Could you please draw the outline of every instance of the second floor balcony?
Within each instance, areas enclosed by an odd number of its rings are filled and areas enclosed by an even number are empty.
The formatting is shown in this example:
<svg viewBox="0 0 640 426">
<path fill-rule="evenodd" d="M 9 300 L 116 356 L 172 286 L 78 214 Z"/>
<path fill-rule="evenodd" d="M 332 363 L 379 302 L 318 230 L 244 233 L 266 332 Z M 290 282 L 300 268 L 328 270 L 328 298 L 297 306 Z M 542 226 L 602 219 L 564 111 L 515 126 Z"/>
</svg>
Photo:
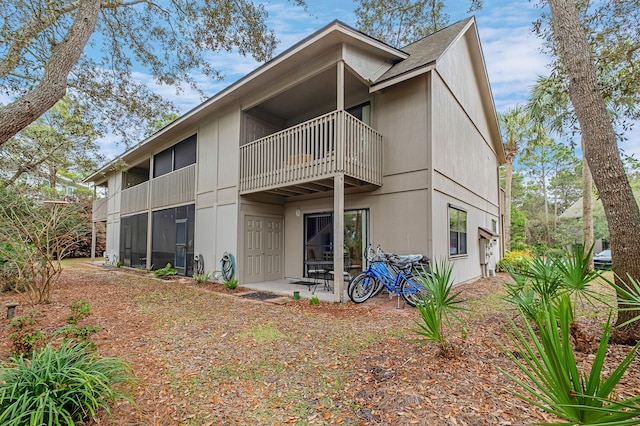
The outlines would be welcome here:
<svg viewBox="0 0 640 426">
<path fill-rule="evenodd" d="M 281 195 L 299 195 L 331 189 L 331 185 L 318 184 L 340 173 L 344 173 L 346 183 L 355 186 L 369 185 L 382 186 L 382 135 L 361 121 L 344 111 L 334 111 L 329 113 L 246 144 L 240 147 L 240 194 L 277 191 Z"/>
<path fill-rule="evenodd" d="M 145 212 L 150 208 L 155 209 L 195 201 L 195 179 L 196 165 L 194 164 L 185 167 L 138 184 L 123 190 L 121 193 L 121 207 L 120 214 L 127 215 Z"/>
</svg>

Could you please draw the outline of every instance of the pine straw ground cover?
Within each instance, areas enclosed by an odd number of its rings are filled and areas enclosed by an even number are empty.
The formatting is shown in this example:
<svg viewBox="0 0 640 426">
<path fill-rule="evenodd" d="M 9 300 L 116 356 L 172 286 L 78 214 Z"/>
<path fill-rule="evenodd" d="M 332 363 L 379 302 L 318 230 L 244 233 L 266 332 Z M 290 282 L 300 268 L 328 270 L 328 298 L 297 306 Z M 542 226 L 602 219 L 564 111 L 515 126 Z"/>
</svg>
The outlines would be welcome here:
<svg viewBox="0 0 640 426">
<path fill-rule="evenodd" d="M 396 301 L 383 297 L 360 305 L 323 303 L 312 307 L 305 299 L 281 305 L 241 298 L 215 284 L 199 285 L 190 279 L 164 281 L 126 269 L 106 269 L 78 261 L 67 264 L 50 304 L 36 307 L 39 324 L 50 331 L 64 324 L 71 303 L 77 300 L 90 301 L 92 314 L 87 321 L 102 328 L 94 337 L 100 354 L 125 358 L 132 366 L 139 383 L 134 391 L 137 408 L 123 402 L 116 405 L 112 419 L 105 415 L 87 422 L 92 425 L 314 425 L 334 424 L 355 425 L 523 425 L 553 419 L 515 398 L 506 390 L 515 388 L 498 369 L 521 376 L 503 353 L 500 342 L 508 342 L 502 326 L 516 314 L 501 300 L 505 275 L 484 279 L 460 286 L 470 312 L 464 315 L 468 324 L 464 341 L 459 333 L 452 336 L 453 354 L 444 358 L 434 347 L 410 341 L 417 336 L 410 331 L 419 316 L 414 308 L 396 309 Z M 640 367 L 636 361 L 628 371 L 616 395 L 637 395 L 640 391 Z M 606 318 L 606 312 L 592 313 L 579 324 L 586 337 L 600 335 L 599 326 Z M 0 357 L 6 358 L 9 352 L 7 319 L 0 320 Z M 606 362 L 615 367 L 630 348 L 612 345 Z M 0 303 L 17 300 L 15 294 L 0 294 Z M 588 367 L 591 354 L 578 354 L 579 362 Z M 23 303 L 18 309 L 19 315 L 31 309 Z"/>
</svg>

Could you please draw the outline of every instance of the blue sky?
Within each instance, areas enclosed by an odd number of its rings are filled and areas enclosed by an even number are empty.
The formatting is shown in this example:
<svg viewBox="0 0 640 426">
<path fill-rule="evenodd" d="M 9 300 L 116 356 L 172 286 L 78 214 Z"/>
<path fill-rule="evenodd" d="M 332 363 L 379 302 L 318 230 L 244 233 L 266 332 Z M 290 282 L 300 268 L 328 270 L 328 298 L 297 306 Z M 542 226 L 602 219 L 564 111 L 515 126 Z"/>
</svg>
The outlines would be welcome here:
<svg viewBox="0 0 640 426">
<path fill-rule="evenodd" d="M 548 74 L 547 65 L 549 61 L 540 51 L 541 41 L 532 32 L 532 23 L 542 11 L 534 6 L 536 2 L 528 0 L 485 0 L 483 9 L 475 13 L 486 65 L 497 112 L 503 112 L 519 103 L 524 105 L 537 76 Z M 264 4 L 269 13 L 269 25 L 275 30 L 280 42 L 277 54 L 336 19 L 355 27 L 354 2 L 350 0 L 307 0 L 308 8 L 306 12 L 284 0 L 264 0 Z M 253 60 L 236 54 L 223 52 L 211 56 L 211 63 L 226 75 L 225 81 L 200 80 L 208 96 L 213 95 L 260 65 Z M 174 101 L 182 114 L 203 102 L 200 96 L 187 88 L 178 96 L 173 87 L 157 86 L 149 75 L 140 72 L 135 74 L 136 78 L 149 84 L 153 89 Z M 446 13 L 450 15 L 450 24 L 467 17 L 468 0 L 447 0 Z M 628 141 L 620 143 L 620 147 L 628 153 L 640 153 L 640 139 L 631 136 Z M 111 158 L 122 152 L 123 146 L 114 146 L 107 137 L 103 144 L 105 153 Z"/>
</svg>

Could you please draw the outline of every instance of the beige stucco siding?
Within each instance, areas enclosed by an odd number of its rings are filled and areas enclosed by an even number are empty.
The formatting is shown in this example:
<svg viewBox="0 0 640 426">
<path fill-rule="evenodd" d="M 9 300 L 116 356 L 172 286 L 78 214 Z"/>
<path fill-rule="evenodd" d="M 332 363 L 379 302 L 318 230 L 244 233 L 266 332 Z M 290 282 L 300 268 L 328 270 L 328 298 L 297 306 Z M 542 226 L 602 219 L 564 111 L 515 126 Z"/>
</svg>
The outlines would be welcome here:
<svg viewBox="0 0 640 426">
<path fill-rule="evenodd" d="M 449 92 L 455 97 L 455 101 L 472 121 L 478 132 L 488 144 L 490 140 L 490 120 L 495 118 L 490 115 L 493 111 L 493 105 L 490 92 L 486 91 L 486 77 L 484 73 L 483 60 L 478 49 L 471 48 L 470 44 L 474 42 L 475 32 L 469 31 L 457 43 L 452 44 L 437 64 L 437 73 L 441 81 L 445 83 Z M 446 126 L 439 126 L 445 129 Z"/>
<path fill-rule="evenodd" d="M 428 169 L 428 151 L 427 98 L 427 79 L 423 76 L 394 86 L 376 97 L 374 106 L 375 128 L 384 136 L 383 153 L 383 160 L 384 176 L 419 170 Z"/>
<path fill-rule="evenodd" d="M 454 267 L 454 278 L 456 282 L 464 282 L 480 276 L 480 249 L 478 237 L 478 228 L 492 229 L 492 219 L 499 223 L 498 180 L 497 160 L 489 133 L 485 131 L 486 120 L 479 125 L 471 120 L 479 109 L 479 99 L 474 100 L 474 96 L 467 96 L 463 101 L 457 98 L 451 84 L 438 72 L 432 73 L 433 115 L 433 122 L 446 124 L 433 127 L 433 166 L 432 177 L 433 199 L 433 249 L 437 258 L 445 258 L 452 262 Z M 449 226 L 448 209 L 449 205 L 467 211 L 467 255 L 456 257 L 449 257 Z M 498 250 L 494 250 L 494 255 L 489 263 L 490 268 L 495 266 Z M 456 79 L 473 78 L 472 75 L 457 75 Z"/>
<path fill-rule="evenodd" d="M 122 173 L 116 172 L 108 176 L 108 191 L 107 212 L 106 235 L 107 237 L 105 251 L 110 260 L 119 255 L 120 221 L 121 194 L 122 186 Z"/>
<path fill-rule="evenodd" d="M 215 192 L 217 185 L 219 149 L 218 134 L 219 121 L 217 116 L 204 123 L 199 127 L 198 136 L 197 178 L 197 186 L 196 195 L 198 208 L 208 208 L 213 206 L 215 202 Z"/>
<path fill-rule="evenodd" d="M 442 174 L 474 194 L 494 204 L 497 210 L 498 205 L 497 176 L 497 167 L 496 156 L 483 135 L 470 119 L 466 112 L 456 100 L 453 95 L 438 74 L 434 74 L 432 87 L 433 91 L 433 123 L 447 123 L 447 126 L 434 126 L 433 133 L 433 168 L 435 172 Z"/>
<path fill-rule="evenodd" d="M 429 209 L 427 208 L 428 192 L 426 188 L 387 193 L 348 195 L 345 199 L 345 210 L 362 209 L 369 209 L 369 242 L 375 246 L 379 244 L 385 251 L 403 254 L 412 253 L 421 253 L 430 255 L 430 246 L 428 226 Z M 285 276 L 300 277 L 302 273 L 304 235 L 304 214 L 333 211 L 333 197 L 290 203 L 284 206 L 285 218 Z M 301 215 L 295 214 L 298 209 Z"/>
<path fill-rule="evenodd" d="M 361 77 L 365 81 L 374 81 L 388 70 L 392 65 L 391 63 L 379 57 L 348 45 L 343 46 L 342 54 L 345 64 Z"/>
<path fill-rule="evenodd" d="M 478 226 L 491 230 L 491 219 L 498 221 L 498 216 L 492 213 L 465 202 L 460 199 L 438 191 L 434 191 L 433 202 L 436 209 L 433 214 L 433 227 L 434 231 L 433 244 L 434 252 L 438 254 L 434 257 L 436 261 L 447 260 L 453 265 L 453 274 L 454 282 L 458 283 L 468 281 L 480 277 L 480 243 L 478 231 Z M 467 212 L 467 255 L 455 257 L 449 257 L 449 232 L 448 209 L 449 205 Z M 499 249 L 493 249 L 493 255 L 489 263 L 489 268 L 494 270 L 497 260 Z"/>
<path fill-rule="evenodd" d="M 239 107 L 233 107 L 221 112 L 201 123 L 198 130 L 197 187 L 196 218 L 195 229 L 196 233 L 195 252 L 204 256 L 206 268 L 211 271 L 220 269 L 219 262 L 225 251 L 238 256 L 238 194 L 237 187 L 238 165 L 238 143 L 240 136 L 240 119 L 241 113 Z"/>
</svg>

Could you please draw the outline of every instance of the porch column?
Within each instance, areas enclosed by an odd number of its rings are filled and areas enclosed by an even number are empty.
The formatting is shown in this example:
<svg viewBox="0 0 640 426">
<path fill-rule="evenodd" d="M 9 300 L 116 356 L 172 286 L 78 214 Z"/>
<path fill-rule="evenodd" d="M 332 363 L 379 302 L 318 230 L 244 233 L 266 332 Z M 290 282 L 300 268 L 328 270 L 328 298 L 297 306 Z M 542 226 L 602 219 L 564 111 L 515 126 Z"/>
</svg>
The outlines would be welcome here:
<svg viewBox="0 0 640 426">
<path fill-rule="evenodd" d="M 152 240 L 152 203 L 153 181 L 154 159 L 153 152 L 150 157 L 149 179 L 148 192 L 147 196 L 148 198 L 147 202 L 148 208 L 147 234 L 146 249 L 146 264 L 145 266 L 146 270 L 150 270 L 152 266 L 152 246 L 151 248 Z"/>
<path fill-rule="evenodd" d="M 333 246 L 334 263 L 333 267 L 334 273 L 334 302 L 344 302 L 344 281 L 343 277 L 344 265 L 344 173 L 339 173 L 334 176 L 334 227 L 333 231 L 334 235 L 333 241 L 334 247 Z"/>
<path fill-rule="evenodd" d="M 95 261 L 96 238 L 97 229 L 94 218 L 97 196 L 97 191 L 95 181 L 93 187 L 92 210 L 92 228 L 91 251 L 91 262 Z"/>
<path fill-rule="evenodd" d="M 337 62 L 337 82 L 336 86 L 337 94 L 337 103 L 336 108 L 338 112 L 338 118 L 336 124 L 336 169 L 337 173 L 334 177 L 334 224 L 333 255 L 334 263 L 333 267 L 334 273 L 334 301 L 339 302 L 344 302 L 344 281 L 343 277 L 344 265 L 344 154 L 344 87 L 344 73 L 345 71 L 344 62 L 341 60 Z"/>
<path fill-rule="evenodd" d="M 337 62 L 337 82 L 336 86 L 337 94 L 337 102 L 336 109 L 339 111 L 344 110 L 344 62 L 341 60 Z"/>
<path fill-rule="evenodd" d="M 95 260 L 96 255 L 95 250 L 96 252 L 96 244 L 97 232 L 96 223 L 92 218 L 92 227 L 91 248 L 91 261 L 94 262 Z"/>
</svg>

